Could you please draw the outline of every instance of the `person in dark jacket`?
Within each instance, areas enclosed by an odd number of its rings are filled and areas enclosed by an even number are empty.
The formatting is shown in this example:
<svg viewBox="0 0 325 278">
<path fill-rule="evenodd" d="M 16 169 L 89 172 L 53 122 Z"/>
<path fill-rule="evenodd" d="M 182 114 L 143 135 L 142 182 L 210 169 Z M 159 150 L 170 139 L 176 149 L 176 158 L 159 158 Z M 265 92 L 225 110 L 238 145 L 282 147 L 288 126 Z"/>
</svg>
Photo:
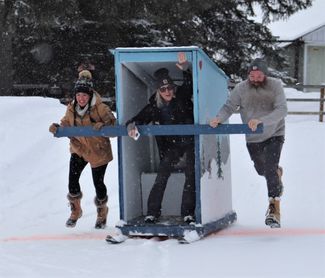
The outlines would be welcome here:
<svg viewBox="0 0 325 278">
<path fill-rule="evenodd" d="M 108 210 L 107 203 L 108 199 L 106 186 L 104 183 L 104 177 L 108 163 L 113 159 L 110 141 L 109 137 L 70 137 L 70 150 L 71 154 L 69 172 L 69 192 L 67 196 L 71 209 L 71 214 L 66 223 L 66 227 L 74 227 L 79 219 L 82 215 L 81 203 L 82 194 L 79 182 L 80 177 L 82 172 L 89 162 L 92 172 L 94 186 L 96 191 L 96 195 L 94 202 L 97 208 L 97 216 L 95 228 L 101 229 L 105 227 L 107 218 Z M 100 95 L 94 90 L 91 80 L 91 75 L 89 71 L 85 70 L 79 76 L 79 80 L 75 83 L 74 92 L 75 98 L 67 107 L 65 115 L 61 120 L 60 126 L 55 123 L 50 126 L 49 131 L 55 134 L 59 126 L 65 127 L 78 126 L 93 126 L 94 130 L 99 130 L 105 125 L 114 125 L 116 120 L 115 117 L 108 106 L 102 102 Z"/>
<path fill-rule="evenodd" d="M 150 98 L 149 102 L 136 116 L 129 120 L 126 124 L 129 136 L 134 138 L 137 133 L 136 125 L 142 125 L 151 123 L 161 125 L 184 124 L 193 124 L 194 120 L 193 118 L 192 87 L 192 78 L 191 73 L 187 70 L 188 64 L 184 54 L 180 52 L 178 67 L 183 70 L 184 82 L 181 86 L 177 87 L 171 78 L 167 69 L 163 68 L 157 70 L 154 75 L 157 81 L 156 85 L 157 89 L 155 94 Z M 161 205 L 168 179 L 175 166 L 185 154 L 186 158 L 185 175 L 185 181 L 182 198 L 181 212 L 184 222 L 189 223 L 194 222 L 195 203 L 195 199 L 194 140 L 194 136 L 156 136 L 156 140 L 159 151 L 160 161 L 156 178 L 148 198 L 148 211 L 144 221 L 150 223 L 155 223 L 158 219 L 161 213 Z"/>
</svg>

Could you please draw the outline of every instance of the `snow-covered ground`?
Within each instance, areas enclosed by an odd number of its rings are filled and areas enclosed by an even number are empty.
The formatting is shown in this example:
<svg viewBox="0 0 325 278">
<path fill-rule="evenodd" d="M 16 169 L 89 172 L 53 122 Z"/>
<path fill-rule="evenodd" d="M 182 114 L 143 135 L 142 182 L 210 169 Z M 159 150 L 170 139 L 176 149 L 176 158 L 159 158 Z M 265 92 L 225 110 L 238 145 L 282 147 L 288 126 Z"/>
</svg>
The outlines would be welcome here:
<svg viewBox="0 0 325 278">
<path fill-rule="evenodd" d="M 0 97 L 0 139 L 0 277 L 130 277 L 134 278 L 151 277 L 281 277 L 325 277 L 325 170 L 325 124 L 317 122 L 318 116 L 288 116 L 286 141 L 283 150 L 281 161 L 284 171 L 285 192 L 282 201 L 282 229 L 272 230 L 264 225 L 264 217 L 267 206 L 266 188 L 264 180 L 255 173 L 246 149 L 243 135 L 232 135 L 231 139 L 233 206 L 239 218 L 230 228 L 188 245 L 181 245 L 174 239 L 162 241 L 155 239 L 128 239 L 121 245 L 108 245 L 103 238 L 119 219 L 116 140 L 112 139 L 115 159 L 109 166 L 105 180 L 108 186 L 110 198 L 109 203 L 110 211 L 107 230 L 98 231 L 93 228 L 96 212 L 93 202 L 94 192 L 89 167 L 85 171 L 81 179 L 84 195 L 82 202 L 84 213 L 75 229 L 68 229 L 64 225 L 69 213 L 66 197 L 69 155 L 67 138 L 56 139 L 47 131 L 50 123 L 59 121 L 65 111 L 65 107 L 56 100 L 33 97 Z M 290 110 L 301 110 L 304 103 L 289 103 Z M 300 93 L 287 89 L 287 97 L 299 97 Z M 306 109 L 317 111 L 319 104 L 313 103 Z M 239 123 L 238 114 L 231 118 L 231 123 Z"/>
</svg>

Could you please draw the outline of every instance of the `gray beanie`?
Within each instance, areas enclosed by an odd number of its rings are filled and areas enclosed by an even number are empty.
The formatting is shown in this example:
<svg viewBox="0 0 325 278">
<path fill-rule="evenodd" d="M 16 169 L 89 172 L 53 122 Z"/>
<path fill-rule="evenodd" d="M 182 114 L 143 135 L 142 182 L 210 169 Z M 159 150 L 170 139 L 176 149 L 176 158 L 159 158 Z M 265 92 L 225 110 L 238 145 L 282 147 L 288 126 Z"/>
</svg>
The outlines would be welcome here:
<svg viewBox="0 0 325 278">
<path fill-rule="evenodd" d="M 269 74 L 268 69 L 267 63 L 261 58 L 255 58 L 257 59 L 253 60 L 248 69 L 248 73 L 252 72 L 250 71 L 258 70 L 262 72 L 266 75 L 268 75 Z"/>
</svg>

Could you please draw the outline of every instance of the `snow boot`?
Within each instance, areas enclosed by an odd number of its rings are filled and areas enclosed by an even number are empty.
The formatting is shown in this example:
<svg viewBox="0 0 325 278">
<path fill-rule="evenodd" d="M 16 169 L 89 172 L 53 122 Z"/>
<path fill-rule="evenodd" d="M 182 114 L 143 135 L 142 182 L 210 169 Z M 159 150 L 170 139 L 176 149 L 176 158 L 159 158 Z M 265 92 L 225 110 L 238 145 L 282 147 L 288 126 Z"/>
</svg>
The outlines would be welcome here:
<svg viewBox="0 0 325 278">
<path fill-rule="evenodd" d="M 81 201 L 82 196 L 82 192 L 78 193 L 80 194 L 73 195 L 69 193 L 67 196 L 71 210 L 71 214 L 69 218 L 66 222 L 66 226 L 71 228 L 76 226 L 77 220 L 82 216 Z"/>
<path fill-rule="evenodd" d="M 194 216 L 190 215 L 188 215 L 183 218 L 184 223 L 189 224 L 196 222 L 195 221 L 195 220 Z"/>
<path fill-rule="evenodd" d="M 279 196 L 280 198 L 283 194 L 284 189 L 282 179 L 283 173 L 283 169 L 280 165 L 277 170 L 277 173 L 279 178 L 279 182 L 280 192 Z"/>
<path fill-rule="evenodd" d="M 279 228 L 281 227 L 280 218 L 280 198 L 278 197 L 272 198 L 274 197 L 270 197 L 269 200 L 269 206 L 267 211 L 266 214 L 265 224 L 271 227 L 272 228 Z"/>
<path fill-rule="evenodd" d="M 145 215 L 144 221 L 145 223 L 150 224 L 155 224 L 157 222 L 158 218 L 152 215 L 147 215 L 146 217 Z"/>
<path fill-rule="evenodd" d="M 97 229 L 103 229 L 105 228 L 107 219 L 108 211 L 109 210 L 107 206 L 108 197 L 107 196 L 103 199 L 101 199 L 101 200 L 96 197 L 95 197 L 94 201 L 97 208 L 97 217 L 95 225 L 96 230 Z"/>
</svg>

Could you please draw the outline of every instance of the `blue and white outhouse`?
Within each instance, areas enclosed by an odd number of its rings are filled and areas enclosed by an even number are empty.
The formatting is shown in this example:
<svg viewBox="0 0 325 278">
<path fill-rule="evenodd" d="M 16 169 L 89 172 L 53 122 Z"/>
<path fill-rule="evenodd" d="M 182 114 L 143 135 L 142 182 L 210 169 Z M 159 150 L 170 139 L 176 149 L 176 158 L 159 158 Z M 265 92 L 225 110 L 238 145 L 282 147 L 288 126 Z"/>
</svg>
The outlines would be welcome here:
<svg viewBox="0 0 325 278">
<path fill-rule="evenodd" d="M 159 164 L 159 156 L 154 136 L 142 136 L 136 141 L 127 136 L 118 137 L 119 192 L 120 216 L 121 220 L 117 226 L 125 236 L 152 236 L 184 237 L 184 233 L 195 230 L 200 237 L 225 227 L 237 219 L 232 207 L 232 193 L 229 134 L 196 134 L 195 139 L 195 146 L 196 222 L 189 225 L 183 223 L 180 216 L 181 200 L 184 181 L 184 175 L 180 169 L 176 170 L 169 179 L 162 205 L 162 215 L 159 222 L 152 224 L 146 224 L 143 219 L 147 212 L 147 199 L 157 173 L 157 168 Z M 227 76 L 200 48 L 192 46 L 190 47 L 124 48 L 117 48 L 113 51 L 115 58 L 116 96 L 116 104 L 118 125 L 125 125 L 125 122 L 137 114 L 148 102 L 154 91 L 155 80 L 152 74 L 158 69 L 163 67 L 169 70 L 170 75 L 176 84 L 181 85 L 183 81 L 182 72 L 176 68 L 176 64 L 179 52 L 184 52 L 190 64 L 193 85 L 194 125 L 206 124 L 226 101 L 228 93 Z"/>
</svg>

